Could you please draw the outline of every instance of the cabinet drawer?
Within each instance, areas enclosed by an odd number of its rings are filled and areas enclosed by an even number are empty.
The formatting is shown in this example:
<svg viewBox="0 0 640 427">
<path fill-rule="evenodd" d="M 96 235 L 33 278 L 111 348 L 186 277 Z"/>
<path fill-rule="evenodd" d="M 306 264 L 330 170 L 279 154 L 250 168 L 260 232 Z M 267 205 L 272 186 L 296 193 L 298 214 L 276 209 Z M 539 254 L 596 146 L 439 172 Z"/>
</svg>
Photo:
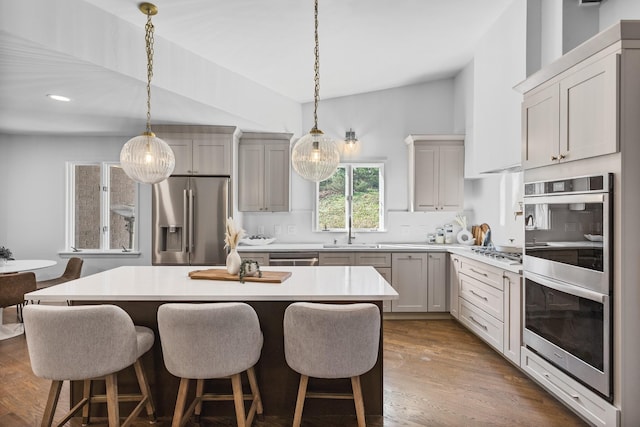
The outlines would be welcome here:
<svg viewBox="0 0 640 427">
<path fill-rule="evenodd" d="M 617 426 L 619 415 L 618 409 L 546 361 L 523 346 L 521 354 L 521 366 L 524 371 L 560 400 L 596 426 Z"/>
<path fill-rule="evenodd" d="M 483 263 L 470 260 L 466 258 L 461 258 L 460 272 L 478 280 L 488 284 L 500 290 L 503 290 L 503 271 Z"/>
<path fill-rule="evenodd" d="M 459 290 L 459 295 L 482 310 L 486 312 L 500 321 L 504 321 L 504 292 L 471 277 L 461 273 L 459 276 L 460 285 Z"/>
<path fill-rule="evenodd" d="M 354 265 L 355 261 L 355 257 L 353 252 L 328 252 L 324 253 L 319 253 L 319 265 L 332 266 L 350 266 Z"/>
<path fill-rule="evenodd" d="M 492 317 L 464 299 L 460 299 L 460 307 L 459 320 L 481 338 L 501 353 L 503 352 L 503 323 Z"/>
<path fill-rule="evenodd" d="M 391 253 L 378 253 L 374 252 L 368 253 L 365 252 L 355 253 L 355 265 L 363 266 L 386 267 L 391 267 Z"/>
</svg>

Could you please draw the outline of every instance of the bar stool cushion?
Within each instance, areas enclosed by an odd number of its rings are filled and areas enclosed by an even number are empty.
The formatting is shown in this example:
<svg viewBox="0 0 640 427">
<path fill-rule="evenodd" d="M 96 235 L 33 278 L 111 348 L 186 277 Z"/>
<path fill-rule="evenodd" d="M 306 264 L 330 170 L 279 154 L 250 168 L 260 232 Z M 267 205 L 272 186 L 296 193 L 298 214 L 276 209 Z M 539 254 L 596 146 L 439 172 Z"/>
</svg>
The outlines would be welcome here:
<svg viewBox="0 0 640 427">
<path fill-rule="evenodd" d="M 225 377 L 242 372 L 254 366 L 259 360 L 263 342 L 263 337 L 257 315 L 251 306 L 244 303 L 216 303 L 190 304 L 173 303 L 160 306 L 158 310 L 158 325 L 161 332 L 161 342 L 165 366 L 170 373 L 180 378 L 205 379 Z"/>
<path fill-rule="evenodd" d="M 151 348 L 154 338 L 153 331 L 145 327 L 135 327 L 129 315 L 119 307 L 111 305 L 81 306 L 68 307 L 37 305 L 29 305 L 24 308 L 24 318 L 27 342 L 33 371 L 36 376 L 52 380 L 78 380 L 104 376 L 121 370 L 135 363 L 139 356 Z"/>
<path fill-rule="evenodd" d="M 380 317 L 378 308 L 372 304 L 366 303 L 344 304 L 325 304 L 300 302 L 291 304 L 285 311 L 284 324 L 285 355 L 288 365 L 297 372 L 310 377 L 331 379 L 352 377 L 361 375 L 372 369 L 377 360 L 380 331 Z"/>
</svg>

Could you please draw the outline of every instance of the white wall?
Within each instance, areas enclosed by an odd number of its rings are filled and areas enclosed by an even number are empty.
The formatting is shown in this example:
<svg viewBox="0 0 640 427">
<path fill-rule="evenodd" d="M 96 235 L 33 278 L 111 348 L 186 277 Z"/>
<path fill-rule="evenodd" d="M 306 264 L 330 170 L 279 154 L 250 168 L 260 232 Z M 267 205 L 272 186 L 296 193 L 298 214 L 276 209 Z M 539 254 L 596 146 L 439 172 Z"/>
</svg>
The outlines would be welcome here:
<svg viewBox="0 0 640 427">
<path fill-rule="evenodd" d="M 599 10 L 599 27 L 601 31 L 607 28 L 621 20 L 640 19 L 640 1 L 636 0 L 609 0 L 601 3 Z"/>
<path fill-rule="evenodd" d="M 410 134 L 448 134 L 454 132 L 454 79 L 445 79 L 428 83 L 321 101 L 318 108 L 318 126 L 324 133 L 342 141 L 348 128 L 353 128 L 360 141 L 359 153 L 346 158 L 350 161 L 365 161 L 382 160 L 385 164 L 385 199 L 387 211 L 387 232 L 358 234 L 356 242 L 403 241 L 425 241 L 427 233 L 435 231 L 435 227 L 452 222 L 456 212 L 440 213 L 408 213 L 407 170 L 407 149 L 404 139 Z M 293 242 L 314 241 L 330 242 L 334 239 L 341 241 L 347 237 L 345 233 L 312 232 L 315 189 L 315 184 L 303 180 L 292 170 L 291 189 L 291 213 L 243 213 L 243 227 L 251 234 L 257 233 L 262 229 L 264 233 L 275 236 L 281 242 Z M 313 103 L 303 105 L 303 131 L 307 132 L 313 125 Z M 294 233 L 287 233 L 290 225 L 296 228 Z"/>
<path fill-rule="evenodd" d="M 0 188 L 0 245 L 10 248 L 16 258 L 29 259 L 53 259 L 59 261 L 55 267 L 37 271 L 38 281 L 54 277 L 63 272 L 68 257 L 60 257 L 57 252 L 67 250 L 65 246 L 65 161 L 118 161 L 120 150 L 129 137 L 27 136 L 0 135 Z M 84 258 L 83 275 L 94 273 L 121 265 L 150 265 L 151 233 L 151 186 L 141 184 L 139 194 L 139 211 L 138 231 L 141 256 L 89 256 L 77 254 Z"/>
</svg>

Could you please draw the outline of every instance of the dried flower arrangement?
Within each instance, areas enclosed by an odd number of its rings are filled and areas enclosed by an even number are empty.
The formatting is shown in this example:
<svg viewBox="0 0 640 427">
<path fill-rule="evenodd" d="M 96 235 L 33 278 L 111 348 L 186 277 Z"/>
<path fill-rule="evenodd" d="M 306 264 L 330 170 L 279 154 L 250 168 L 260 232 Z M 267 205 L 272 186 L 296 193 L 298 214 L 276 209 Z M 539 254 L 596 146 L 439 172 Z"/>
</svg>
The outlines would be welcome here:
<svg viewBox="0 0 640 427">
<path fill-rule="evenodd" d="M 228 217 L 226 221 L 225 242 L 225 248 L 228 248 L 232 250 L 236 248 L 239 242 L 242 238 L 246 232 L 242 228 L 238 227 L 232 217 Z"/>
</svg>

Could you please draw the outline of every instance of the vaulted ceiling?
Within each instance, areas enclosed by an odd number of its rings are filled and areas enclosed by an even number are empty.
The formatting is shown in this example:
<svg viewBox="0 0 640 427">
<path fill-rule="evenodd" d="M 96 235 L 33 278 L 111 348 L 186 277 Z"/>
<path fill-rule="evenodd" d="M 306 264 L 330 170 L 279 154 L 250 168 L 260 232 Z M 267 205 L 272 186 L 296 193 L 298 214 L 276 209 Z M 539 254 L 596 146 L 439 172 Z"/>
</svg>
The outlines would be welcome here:
<svg viewBox="0 0 640 427">
<path fill-rule="evenodd" d="M 46 0 L 0 0 L 0 133 L 47 133 L 126 134 L 140 129 L 145 117 L 146 57 L 144 51 L 145 16 L 139 11 L 135 0 L 69 0 L 62 2 Z M 155 122 L 181 122 L 207 124 L 233 124 L 255 128 L 277 121 L 277 114 L 291 114 L 313 98 L 313 0 L 155 0 L 159 13 L 152 19 L 156 29 L 152 113 Z M 476 43 L 512 0 L 319 0 L 320 98 L 325 99 L 408 85 L 453 76 L 472 59 Z M 45 94 L 57 93 L 71 97 L 72 102 L 62 104 L 49 100 Z"/>
</svg>

